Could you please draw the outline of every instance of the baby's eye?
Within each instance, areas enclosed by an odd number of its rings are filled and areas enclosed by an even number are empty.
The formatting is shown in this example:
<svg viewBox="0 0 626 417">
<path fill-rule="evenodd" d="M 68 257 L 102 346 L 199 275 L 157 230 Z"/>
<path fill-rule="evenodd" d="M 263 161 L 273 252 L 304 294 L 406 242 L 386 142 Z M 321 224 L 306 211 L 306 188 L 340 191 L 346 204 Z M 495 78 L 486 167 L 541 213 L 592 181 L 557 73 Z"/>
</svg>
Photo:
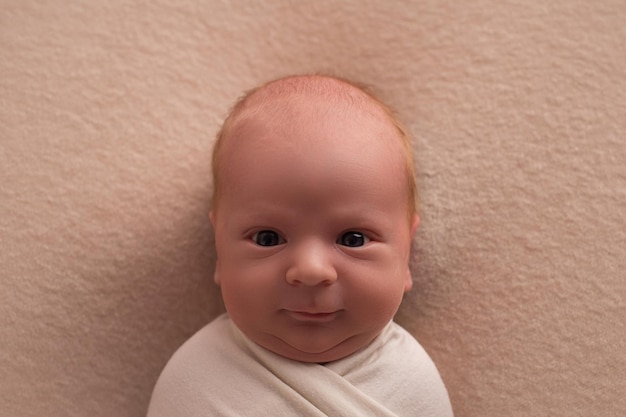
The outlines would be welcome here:
<svg viewBox="0 0 626 417">
<path fill-rule="evenodd" d="M 359 247 L 364 245 L 370 241 L 370 239 L 362 233 L 354 231 L 348 231 L 340 236 L 336 243 L 337 243 L 343 246 L 350 247 Z"/>
<path fill-rule="evenodd" d="M 261 230 L 263 231 L 256 232 L 251 238 L 257 245 L 262 246 L 274 246 L 282 244 L 286 242 L 277 232 L 270 230 Z"/>
</svg>

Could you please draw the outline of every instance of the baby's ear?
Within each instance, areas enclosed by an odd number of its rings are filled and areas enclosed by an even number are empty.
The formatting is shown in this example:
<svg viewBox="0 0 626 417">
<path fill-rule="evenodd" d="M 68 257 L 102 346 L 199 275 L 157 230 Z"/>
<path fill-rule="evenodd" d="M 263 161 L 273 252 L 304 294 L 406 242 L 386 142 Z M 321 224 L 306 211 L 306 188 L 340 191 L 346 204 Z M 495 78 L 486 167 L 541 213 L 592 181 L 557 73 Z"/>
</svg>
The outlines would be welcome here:
<svg viewBox="0 0 626 417">
<path fill-rule="evenodd" d="M 412 242 L 420 222 L 420 217 L 416 214 L 414 214 L 411 222 L 410 231 L 410 236 Z M 407 265 L 406 276 L 405 286 L 404 291 L 407 292 L 411 289 L 413 284 L 412 277 L 410 269 L 410 265 Z"/>
<path fill-rule="evenodd" d="M 219 258 L 216 262 L 214 274 L 214 281 L 219 287 L 221 283 L 221 280 L 219 272 L 220 271 L 219 264 Z"/>
<path fill-rule="evenodd" d="M 415 213 L 411 222 L 411 233 L 410 235 L 412 240 L 415 236 L 415 234 L 420 223 L 420 219 L 416 212 Z"/>
<path fill-rule="evenodd" d="M 410 269 L 407 265 L 406 278 L 404 290 L 405 293 L 410 291 L 412 287 L 413 283 Z"/>
<path fill-rule="evenodd" d="M 214 282 L 219 286 L 220 286 L 221 280 L 219 273 L 220 268 L 219 267 L 219 259 L 217 259 L 216 262 L 214 274 Z M 209 218 L 212 225 L 214 232 L 215 230 L 215 213 L 212 209 L 209 213 Z"/>
</svg>

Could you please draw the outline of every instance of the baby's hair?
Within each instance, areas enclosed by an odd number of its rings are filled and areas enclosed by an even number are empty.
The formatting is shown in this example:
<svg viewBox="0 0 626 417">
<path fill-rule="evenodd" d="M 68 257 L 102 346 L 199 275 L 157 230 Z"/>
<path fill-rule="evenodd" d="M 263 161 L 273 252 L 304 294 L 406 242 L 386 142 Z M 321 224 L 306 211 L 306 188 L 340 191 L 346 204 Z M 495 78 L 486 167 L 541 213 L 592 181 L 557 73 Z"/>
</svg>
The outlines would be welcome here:
<svg viewBox="0 0 626 417">
<path fill-rule="evenodd" d="M 213 192 L 211 204 L 213 210 L 216 211 L 223 185 L 220 181 L 220 171 L 221 148 L 229 133 L 245 113 L 253 112 L 272 100 L 277 95 L 296 95 L 306 99 L 306 93 L 313 93 L 328 99 L 329 103 L 340 100 L 359 107 L 366 111 L 370 112 L 370 108 L 363 103 L 372 101 L 394 127 L 402 144 L 405 163 L 409 212 L 409 223 L 417 211 L 417 188 L 412 144 L 406 130 L 397 118 L 393 110 L 374 94 L 368 86 L 336 76 L 321 74 L 312 74 L 308 75 L 295 75 L 276 79 L 253 89 L 244 94 L 234 105 L 230 111 L 216 137 L 212 156 Z"/>
</svg>

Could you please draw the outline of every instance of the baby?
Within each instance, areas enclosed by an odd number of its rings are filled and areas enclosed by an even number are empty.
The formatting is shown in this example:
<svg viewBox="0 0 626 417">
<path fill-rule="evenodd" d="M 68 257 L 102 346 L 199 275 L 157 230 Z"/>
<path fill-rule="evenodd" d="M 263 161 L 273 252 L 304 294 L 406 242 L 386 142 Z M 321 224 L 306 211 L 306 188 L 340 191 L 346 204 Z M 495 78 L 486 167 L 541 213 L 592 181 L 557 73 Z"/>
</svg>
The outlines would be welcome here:
<svg viewBox="0 0 626 417">
<path fill-rule="evenodd" d="M 349 81 L 327 76 L 305 75 L 278 79 L 254 90 L 238 102 L 220 130 L 213 154 L 214 194 L 210 218 L 215 231 L 217 258 L 215 280 L 221 290 L 227 312 L 199 331 L 174 354 L 156 383 L 148 413 L 148 417 L 219 416 L 453 416 L 448 395 L 435 366 L 416 340 L 392 320 L 406 291 L 412 287 L 409 264 L 411 242 L 419 222 L 416 212 L 416 188 L 411 145 L 402 128 L 382 102 Z"/>
</svg>

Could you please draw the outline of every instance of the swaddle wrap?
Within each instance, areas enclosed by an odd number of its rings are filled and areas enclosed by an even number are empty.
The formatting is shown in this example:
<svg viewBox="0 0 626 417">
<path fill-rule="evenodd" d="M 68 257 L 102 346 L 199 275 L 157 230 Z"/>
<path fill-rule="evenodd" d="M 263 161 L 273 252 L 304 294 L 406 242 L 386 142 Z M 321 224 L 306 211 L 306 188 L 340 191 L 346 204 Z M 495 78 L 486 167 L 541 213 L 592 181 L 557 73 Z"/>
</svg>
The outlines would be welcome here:
<svg viewBox="0 0 626 417">
<path fill-rule="evenodd" d="M 275 354 L 257 345 L 240 332 L 225 313 L 201 329 L 176 352 L 165 367 L 155 387 L 148 412 L 148 417 L 264 416 L 272 417 L 293 416 L 305 417 L 406 416 L 429 417 L 450 417 L 452 412 L 447 392 L 434 364 L 423 349 L 411 335 L 395 323 L 389 323 L 375 340 L 365 348 L 343 359 L 323 365 L 294 361 Z"/>
</svg>

